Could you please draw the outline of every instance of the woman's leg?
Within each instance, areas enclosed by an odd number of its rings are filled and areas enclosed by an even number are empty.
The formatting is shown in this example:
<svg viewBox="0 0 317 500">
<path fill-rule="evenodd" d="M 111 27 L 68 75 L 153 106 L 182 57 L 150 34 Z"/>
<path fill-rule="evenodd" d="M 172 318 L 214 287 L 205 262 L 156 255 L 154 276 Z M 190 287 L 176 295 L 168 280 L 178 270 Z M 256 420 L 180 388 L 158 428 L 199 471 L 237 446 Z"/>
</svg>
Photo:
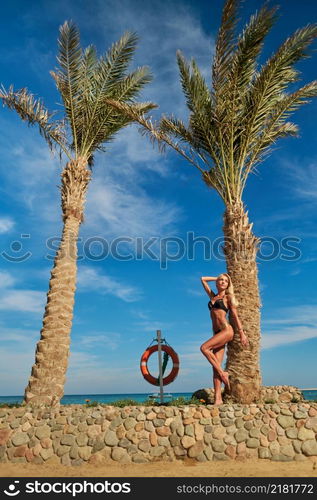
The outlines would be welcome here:
<svg viewBox="0 0 317 500">
<path fill-rule="evenodd" d="M 220 377 L 218 372 L 213 368 L 213 373 L 214 395 L 214 404 L 218 405 L 223 403 L 222 399 L 221 390 L 221 386 L 222 380 Z M 225 349 L 224 345 L 223 347 L 216 349 L 214 349 L 214 353 L 220 364 L 221 365 L 223 360 Z"/>
<path fill-rule="evenodd" d="M 211 364 L 218 373 L 222 381 L 229 387 L 229 382 L 228 373 L 222 370 L 221 365 L 219 361 L 214 353 L 214 349 L 218 349 L 225 346 L 228 342 L 232 340 L 233 336 L 233 332 L 232 328 L 229 324 L 220 332 L 215 335 L 209 340 L 204 343 L 200 348 L 201 351 Z"/>
</svg>

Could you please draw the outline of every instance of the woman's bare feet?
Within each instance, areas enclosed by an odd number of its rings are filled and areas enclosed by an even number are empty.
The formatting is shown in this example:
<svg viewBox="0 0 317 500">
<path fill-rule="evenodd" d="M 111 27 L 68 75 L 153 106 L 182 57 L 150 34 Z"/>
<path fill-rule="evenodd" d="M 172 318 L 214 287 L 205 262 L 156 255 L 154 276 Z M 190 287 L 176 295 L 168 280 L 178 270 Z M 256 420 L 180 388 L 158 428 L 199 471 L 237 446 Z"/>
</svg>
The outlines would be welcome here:
<svg viewBox="0 0 317 500">
<path fill-rule="evenodd" d="M 216 406 L 224 404 L 223 403 L 222 399 L 217 399 L 214 401 L 214 405 Z"/>
<path fill-rule="evenodd" d="M 229 377 L 229 373 L 224 371 L 223 373 L 222 371 L 221 378 L 222 380 L 225 385 L 228 389 L 230 392 L 230 384 Z"/>
</svg>

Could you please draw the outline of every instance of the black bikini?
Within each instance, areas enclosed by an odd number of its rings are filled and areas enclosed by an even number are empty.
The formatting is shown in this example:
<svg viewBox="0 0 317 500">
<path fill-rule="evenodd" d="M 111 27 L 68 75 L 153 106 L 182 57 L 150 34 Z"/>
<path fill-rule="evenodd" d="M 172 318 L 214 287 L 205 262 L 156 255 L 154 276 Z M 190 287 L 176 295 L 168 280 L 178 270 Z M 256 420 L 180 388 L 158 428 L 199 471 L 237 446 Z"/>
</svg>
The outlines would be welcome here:
<svg viewBox="0 0 317 500">
<path fill-rule="evenodd" d="M 229 309 L 226 307 L 223 301 L 223 299 L 217 299 L 213 304 L 212 301 L 209 301 L 208 303 L 208 307 L 210 311 L 213 309 L 219 309 L 223 310 L 227 313 Z"/>
<path fill-rule="evenodd" d="M 223 299 L 216 299 L 216 300 L 213 304 L 211 300 L 208 303 L 208 307 L 210 311 L 213 309 L 220 309 L 226 312 L 227 313 L 229 309 L 226 307 L 223 301 Z M 216 334 L 220 332 L 222 330 L 220 329 L 214 332 L 214 334 Z"/>
</svg>

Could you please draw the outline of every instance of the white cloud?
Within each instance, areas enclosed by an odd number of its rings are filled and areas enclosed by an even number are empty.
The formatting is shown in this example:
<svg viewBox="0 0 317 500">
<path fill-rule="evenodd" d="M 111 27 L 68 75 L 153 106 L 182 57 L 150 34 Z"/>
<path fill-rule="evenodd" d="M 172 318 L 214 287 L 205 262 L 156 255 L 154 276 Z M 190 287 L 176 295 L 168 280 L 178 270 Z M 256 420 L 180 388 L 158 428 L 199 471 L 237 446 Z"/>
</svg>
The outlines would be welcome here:
<svg viewBox="0 0 317 500">
<path fill-rule="evenodd" d="M 7 288 L 12 286 L 16 283 L 16 279 L 7 271 L 0 271 L 0 289 L 3 288 Z"/>
<path fill-rule="evenodd" d="M 100 175 L 93 181 L 91 188 L 88 194 L 87 207 L 87 224 L 95 228 L 100 233 L 114 238 L 119 237 L 149 237 L 168 233 L 172 232 L 180 215 L 180 209 L 173 203 L 151 197 L 139 186 L 125 186 L 123 176 L 115 180 L 114 176 L 106 175 L 102 179 Z"/>
<path fill-rule="evenodd" d="M 34 340 L 39 339 L 39 331 L 27 329 L 17 328 L 10 328 L 0 325 L 0 343 L 17 342 L 17 347 L 21 350 L 26 350 L 29 348 L 30 342 Z"/>
<path fill-rule="evenodd" d="M 17 118 L 12 111 L 12 115 L 11 120 L 1 117 L 0 122 L 2 133 L 0 140 L 0 146 L 6 160 L 1 164 L 0 169 L 1 176 L 6 184 L 6 190 L 9 196 L 16 202 L 23 203 L 30 213 L 36 213 L 37 220 L 42 220 L 49 221 L 55 224 L 60 215 L 59 196 L 59 189 L 58 191 L 60 165 L 58 157 L 53 157 L 43 139 L 35 129 L 29 129 L 25 123 L 19 123 Z"/>
<path fill-rule="evenodd" d="M 14 220 L 10 217 L 0 217 L 0 234 L 6 233 L 10 231 L 14 226 L 15 224 Z"/>
<path fill-rule="evenodd" d="M 136 327 L 140 330 L 144 332 L 153 332 L 153 336 L 155 335 L 156 337 L 156 331 L 158 330 L 162 330 L 162 332 L 170 330 L 172 327 L 172 323 L 166 323 L 159 320 L 146 320 L 134 323 Z"/>
<path fill-rule="evenodd" d="M 104 294 L 112 295 L 126 302 L 133 302 L 141 299 L 143 293 L 138 288 L 119 281 L 113 278 L 103 274 L 97 269 L 86 266 L 80 266 L 78 273 L 78 292 L 90 290 L 97 291 Z"/>
<path fill-rule="evenodd" d="M 149 320 L 150 313 L 147 312 L 134 309 L 131 309 L 130 312 L 136 317 L 142 320 Z"/>
<path fill-rule="evenodd" d="M 277 220 L 292 219 L 295 213 L 300 218 L 302 214 L 306 216 L 307 214 L 307 210 L 311 206 L 307 204 L 317 202 L 317 164 L 317 158 L 301 157 L 293 157 L 290 159 L 286 157 L 280 159 L 279 163 L 284 172 L 285 177 L 289 182 L 289 187 L 292 192 L 293 196 L 296 195 L 306 204 L 304 205 L 296 207 L 296 211 L 281 212 L 281 215 L 270 216 L 270 220 L 273 217 Z"/>
<path fill-rule="evenodd" d="M 317 323 L 317 309 L 316 305 L 303 304 L 299 306 L 290 307 L 286 307 L 280 308 L 279 314 L 277 318 L 264 319 L 263 322 L 264 325 L 296 325 L 309 326 L 314 327 Z"/>
<path fill-rule="evenodd" d="M 316 327 L 317 321 L 317 309 L 315 305 L 305 304 L 298 306 L 280 308 L 277 318 L 271 317 L 267 320 L 263 319 L 263 329 L 265 333 L 262 334 L 261 347 L 265 349 L 293 343 L 315 338 L 317 337 L 317 331 Z"/>
<path fill-rule="evenodd" d="M 189 295 L 202 298 L 204 296 L 204 292 L 197 288 L 187 288 L 186 291 Z"/>
<path fill-rule="evenodd" d="M 121 130 L 118 134 L 114 142 L 107 145 L 107 150 L 111 157 L 98 155 L 98 163 L 100 159 L 104 165 L 97 169 L 104 168 L 106 171 L 111 173 L 114 178 L 120 175 L 120 179 L 124 178 L 129 180 L 131 184 L 138 182 L 143 178 L 144 180 L 151 170 L 163 177 L 170 176 L 173 172 L 167 165 L 167 159 L 165 154 L 160 154 L 155 146 L 146 138 L 141 135 L 136 124 L 133 124 Z"/>
<path fill-rule="evenodd" d="M 261 345 L 262 349 L 267 349 L 283 345 L 291 344 L 297 342 L 302 342 L 310 339 L 317 338 L 317 330 L 316 328 L 301 326 L 302 327 L 294 326 L 295 327 L 284 328 L 281 334 L 281 329 L 277 330 L 274 330 L 269 333 L 264 333 L 262 336 Z"/>
<path fill-rule="evenodd" d="M 307 162 L 303 165 L 296 162 L 288 165 L 288 170 L 291 175 L 293 181 L 292 183 L 293 189 L 300 197 L 309 202 L 317 202 L 317 161 Z"/>
<path fill-rule="evenodd" d="M 33 312 L 43 312 L 45 303 L 45 294 L 46 293 L 32 290 L 6 290 L 5 293 L 1 293 L 0 298 L 0 310 L 14 311 Z"/>
<path fill-rule="evenodd" d="M 78 345 L 81 345 L 90 348 L 90 347 L 97 348 L 101 346 L 111 350 L 115 350 L 119 347 L 121 335 L 112 331 L 111 333 L 107 333 L 107 335 L 103 334 L 99 334 L 90 333 L 89 336 L 81 337 L 78 341 Z"/>
</svg>

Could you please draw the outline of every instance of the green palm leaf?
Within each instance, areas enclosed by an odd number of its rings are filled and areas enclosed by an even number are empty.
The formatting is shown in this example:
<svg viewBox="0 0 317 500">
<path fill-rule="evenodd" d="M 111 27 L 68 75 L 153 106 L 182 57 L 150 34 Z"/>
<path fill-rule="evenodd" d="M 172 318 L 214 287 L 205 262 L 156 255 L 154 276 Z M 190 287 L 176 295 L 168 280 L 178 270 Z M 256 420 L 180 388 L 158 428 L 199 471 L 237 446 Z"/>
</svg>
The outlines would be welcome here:
<svg viewBox="0 0 317 500">
<path fill-rule="evenodd" d="M 137 34 L 127 32 L 122 36 L 118 42 L 114 43 L 107 53 L 99 59 L 92 76 L 90 111 L 89 123 L 86 124 L 85 131 L 85 137 L 82 144 L 82 149 L 85 154 L 96 141 L 92 139 L 95 127 L 95 123 L 99 122 L 98 118 L 99 110 L 104 106 L 105 98 L 112 98 L 117 86 L 125 76 L 125 71 L 129 64 L 134 53 L 137 41 Z M 104 111 L 102 115 L 104 118 Z"/>
<path fill-rule="evenodd" d="M 69 154 L 67 150 L 68 146 L 66 139 L 65 128 L 65 123 L 62 121 L 51 121 L 55 113 L 49 113 L 40 99 L 37 99 L 25 88 L 15 92 L 13 86 L 11 86 L 7 92 L 3 86 L 0 91 L 0 97 L 2 101 L 8 108 L 13 109 L 19 114 L 23 121 L 27 121 L 29 125 L 38 125 L 40 133 L 45 139 L 52 151 L 54 148 L 54 143 L 57 143 L 69 157 Z"/>
<path fill-rule="evenodd" d="M 310 25 L 302 29 L 298 30 L 282 44 L 278 51 L 274 54 L 255 77 L 252 87 L 247 97 L 243 120 L 245 124 L 245 132 L 244 139 L 240 152 L 239 163 L 243 164 L 245 158 L 248 154 L 248 150 L 252 149 L 254 141 L 256 141 L 264 121 L 268 118 L 280 100 L 286 88 L 298 79 L 299 73 L 293 66 L 296 62 L 302 58 L 308 57 L 307 48 L 317 36 L 317 25 Z"/>
<path fill-rule="evenodd" d="M 235 46 L 235 31 L 238 20 L 237 17 L 237 11 L 240 0 L 226 0 L 223 10 L 221 23 L 216 42 L 216 48 L 212 68 L 212 83 L 215 96 L 217 96 L 219 91 L 222 89 L 227 79 L 227 71 L 229 62 L 234 54 Z"/>
<path fill-rule="evenodd" d="M 191 68 L 179 50 L 177 53 L 177 60 L 179 68 L 182 88 L 186 99 L 187 106 L 191 112 L 200 111 L 209 107 L 211 102 L 210 92 L 194 60 L 191 65 Z"/>
<path fill-rule="evenodd" d="M 80 41 L 78 29 L 72 22 L 65 22 L 60 28 L 60 36 L 58 41 L 59 45 L 59 54 L 57 59 L 59 63 L 59 68 L 56 73 L 52 73 L 62 97 L 66 113 L 72 132 L 74 140 L 74 148 L 76 156 L 78 155 L 77 140 L 77 120 L 78 116 L 76 112 L 77 110 L 76 102 L 78 95 L 78 85 L 82 74 L 81 70 L 82 50 L 80 46 Z"/>
<path fill-rule="evenodd" d="M 107 100 L 112 95 L 121 102 L 129 102 L 133 103 L 135 96 L 139 93 L 143 86 L 151 80 L 151 76 L 145 66 L 139 69 L 117 82 L 117 87 L 101 102 L 97 113 L 94 114 L 94 121 L 93 126 L 87 127 L 85 135 L 85 148 L 88 150 L 96 148 L 104 141 L 104 137 L 113 136 L 121 128 L 131 122 L 130 118 L 114 111 L 113 107 L 109 106 Z M 145 113 L 157 106 L 152 103 L 140 103 L 134 107 L 134 112 L 138 109 L 140 113 Z M 89 132 L 92 135 L 88 136 Z"/>
<path fill-rule="evenodd" d="M 317 81 L 313 81 L 294 92 L 290 94 L 286 94 L 279 100 L 271 114 L 269 119 L 263 124 L 262 129 L 253 145 L 250 156 L 245 165 L 243 176 L 243 184 L 245 184 L 248 174 L 253 169 L 255 164 L 262 160 L 263 156 L 267 154 L 266 150 L 271 144 L 276 142 L 277 139 L 289 136 L 296 136 L 298 133 L 298 127 L 292 123 L 284 121 L 301 106 L 310 102 L 310 98 L 317 96 Z"/>
</svg>

